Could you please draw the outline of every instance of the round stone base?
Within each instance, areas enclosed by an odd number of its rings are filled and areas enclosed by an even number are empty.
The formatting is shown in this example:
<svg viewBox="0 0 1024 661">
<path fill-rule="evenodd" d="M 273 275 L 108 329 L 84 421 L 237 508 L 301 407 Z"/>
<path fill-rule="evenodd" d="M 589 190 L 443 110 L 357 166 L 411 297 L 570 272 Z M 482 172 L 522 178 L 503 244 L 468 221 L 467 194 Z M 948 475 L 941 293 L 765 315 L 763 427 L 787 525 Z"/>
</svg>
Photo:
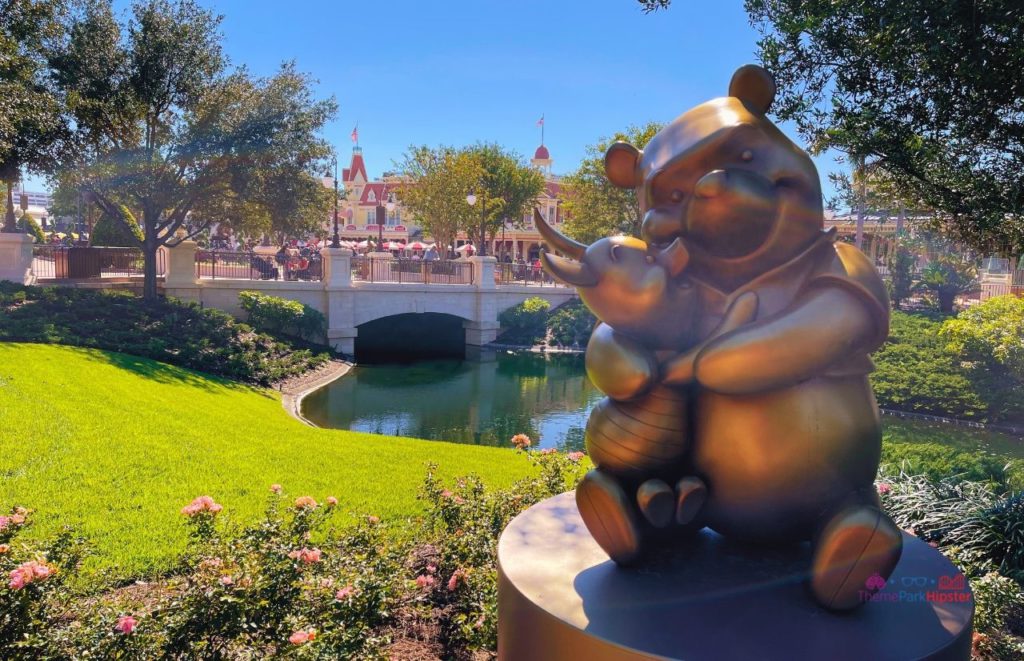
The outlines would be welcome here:
<svg viewBox="0 0 1024 661">
<path fill-rule="evenodd" d="M 967 660 L 970 656 L 974 598 L 963 575 L 936 549 L 906 534 L 903 556 L 885 587 L 854 612 L 835 614 L 816 606 L 806 586 L 810 552 L 808 544 L 766 549 L 736 544 L 706 529 L 639 568 L 619 569 L 596 544 L 580 518 L 572 493 L 564 493 L 534 506 L 513 520 L 499 540 L 499 657 L 502 661 L 677 659 L 692 661 L 729 659 L 934 660 Z"/>
</svg>

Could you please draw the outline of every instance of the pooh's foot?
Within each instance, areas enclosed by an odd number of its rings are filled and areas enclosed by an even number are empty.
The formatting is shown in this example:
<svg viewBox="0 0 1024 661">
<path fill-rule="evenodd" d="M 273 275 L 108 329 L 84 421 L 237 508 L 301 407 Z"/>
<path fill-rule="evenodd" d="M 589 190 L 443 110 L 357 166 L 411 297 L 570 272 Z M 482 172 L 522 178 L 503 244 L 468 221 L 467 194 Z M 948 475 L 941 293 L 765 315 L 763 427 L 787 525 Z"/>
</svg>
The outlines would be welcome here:
<svg viewBox="0 0 1024 661">
<path fill-rule="evenodd" d="M 675 515 L 675 522 L 680 525 L 686 525 L 692 523 L 702 509 L 707 497 L 707 487 L 701 479 L 693 476 L 681 478 L 676 484 Z"/>
<path fill-rule="evenodd" d="M 641 549 L 641 533 L 635 506 L 624 490 L 614 478 L 598 469 L 588 471 L 577 487 L 575 495 L 578 509 L 587 528 L 598 544 L 616 564 L 627 565 L 638 559 Z"/>
<path fill-rule="evenodd" d="M 637 492 L 637 504 L 645 517 L 655 528 L 665 528 L 672 520 L 675 509 L 675 495 L 671 487 L 665 482 L 659 479 L 650 479 L 641 484 Z"/>
<path fill-rule="evenodd" d="M 822 606 L 834 610 L 851 610 L 864 602 L 866 596 L 873 594 L 884 581 L 868 580 L 877 575 L 883 579 L 888 578 L 898 562 L 902 551 L 902 533 L 892 520 L 880 510 L 872 506 L 860 505 L 842 510 L 828 522 L 816 542 L 813 555 L 811 589 L 816 599 Z"/>
</svg>

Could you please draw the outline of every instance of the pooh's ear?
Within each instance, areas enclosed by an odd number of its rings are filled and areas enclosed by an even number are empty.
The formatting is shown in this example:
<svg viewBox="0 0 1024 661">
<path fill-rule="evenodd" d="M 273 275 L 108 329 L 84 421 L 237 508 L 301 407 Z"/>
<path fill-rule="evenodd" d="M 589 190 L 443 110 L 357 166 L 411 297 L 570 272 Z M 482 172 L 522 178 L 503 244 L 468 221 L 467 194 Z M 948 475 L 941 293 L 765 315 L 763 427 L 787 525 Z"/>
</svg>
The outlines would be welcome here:
<svg viewBox="0 0 1024 661">
<path fill-rule="evenodd" d="M 729 87 L 729 96 L 736 97 L 761 114 L 765 114 L 771 106 L 776 94 L 776 88 L 773 77 L 768 71 L 758 65 L 748 64 L 739 68 L 732 77 Z"/>
<path fill-rule="evenodd" d="M 640 182 L 638 168 L 641 152 L 635 147 L 627 142 L 617 141 L 610 146 L 605 156 L 605 170 L 608 180 L 617 187 L 627 189 L 636 188 Z"/>
</svg>

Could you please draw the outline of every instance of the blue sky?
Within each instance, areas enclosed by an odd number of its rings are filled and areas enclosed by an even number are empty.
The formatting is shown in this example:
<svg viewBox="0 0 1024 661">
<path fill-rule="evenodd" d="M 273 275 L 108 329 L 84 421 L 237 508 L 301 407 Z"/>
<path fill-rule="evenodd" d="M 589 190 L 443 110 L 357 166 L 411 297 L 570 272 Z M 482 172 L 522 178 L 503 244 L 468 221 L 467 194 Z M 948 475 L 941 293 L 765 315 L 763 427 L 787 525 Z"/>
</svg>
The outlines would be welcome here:
<svg viewBox="0 0 1024 661">
<path fill-rule="evenodd" d="M 757 33 L 749 24 L 740 0 L 695 1 L 677 0 L 670 10 L 644 15 L 633 0 L 390 0 L 385 2 L 308 0 L 272 3 L 249 0 L 199 0 L 223 16 L 224 47 L 234 65 L 246 64 L 255 74 L 269 75 L 285 60 L 296 60 L 299 69 L 317 78 L 320 94 L 336 96 L 341 110 L 326 132 L 346 165 L 352 148 L 349 134 L 356 123 L 371 178 L 391 168 L 411 144 L 469 144 L 479 140 L 496 141 L 528 157 L 541 141 L 536 121 L 543 113 L 546 123 L 545 142 L 550 149 L 556 173 L 564 174 L 576 168 L 588 144 L 627 126 L 652 120 L 668 121 L 695 104 L 725 94 L 731 74 L 739 65 L 754 61 Z M 827 156 L 817 160 L 826 195 L 832 191 L 825 173 L 843 167 Z"/>
</svg>

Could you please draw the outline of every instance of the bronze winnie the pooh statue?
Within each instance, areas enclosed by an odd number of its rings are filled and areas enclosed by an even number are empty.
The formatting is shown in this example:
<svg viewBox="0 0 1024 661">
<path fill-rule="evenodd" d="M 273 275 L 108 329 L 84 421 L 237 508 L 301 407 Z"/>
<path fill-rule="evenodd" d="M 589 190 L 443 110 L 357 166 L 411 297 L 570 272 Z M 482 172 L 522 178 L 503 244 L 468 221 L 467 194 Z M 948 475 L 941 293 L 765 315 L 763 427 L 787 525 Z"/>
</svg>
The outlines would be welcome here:
<svg viewBox="0 0 1024 661">
<path fill-rule="evenodd" d="M 595 409 L 587 430 L 587 447 L 596 466 L 576 488 L 580 515 L 597 542 L 618 564 L 635 564 L 652 545 L 687 542 L 677 532 L 706 526 L 725 536 L 753 543 L 811 542 L 813 549 L 810 587 L 818 603 L 835 611 L 856 608 L 872 590 L 871 576 L 889 577 L 903 550 L 901 531 L 881 510 L 873 484 L 881 454 L 880 418 L 867 376 L 873 368 L 869 355 L 888 335 L 889 307 L 885 286 L 867 257 L 825 230 L 819 177 L 811 159 L 765 116 L 776 94 L 773 79 L 763 68 L 747 64 L 733 75 L 728 95 L 694 107 L 661 130 L 641 151 L 624 142 L 611 145 L 604 160 L 609 181 L 618 187 L 636 189 L 643 216 L 643 241 L 618 237 L 585 249 L 536 219 L 549 245 L 570 258 L 545 253 L 542 262 L 552 276 L 575 287 L 601 321 L 587 346 L 587 374 L 609 398 Z M 627 244 L 631 270 L 613 261 L 627 254 Z"/>
</svg>

